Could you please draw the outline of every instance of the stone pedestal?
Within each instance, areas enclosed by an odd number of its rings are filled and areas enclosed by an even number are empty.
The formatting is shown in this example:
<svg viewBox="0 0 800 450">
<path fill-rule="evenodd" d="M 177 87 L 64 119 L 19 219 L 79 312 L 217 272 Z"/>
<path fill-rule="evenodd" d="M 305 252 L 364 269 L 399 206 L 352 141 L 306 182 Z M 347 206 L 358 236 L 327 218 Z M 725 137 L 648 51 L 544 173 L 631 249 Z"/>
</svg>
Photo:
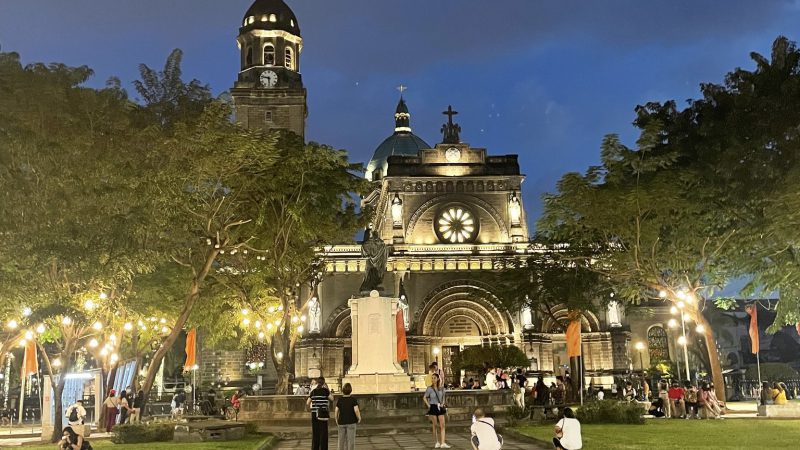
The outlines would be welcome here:
<svg viewBox="0 0 800 450">
<path fill-rule="evenodd" d="M 343 378 L 342 383 L 351 383 L 354 393 L 386 393 L 407 392 L 411 390 L 411 379 L 404 371 L 397 361 L 397 348 L 396 315 L 399 311 L 397 299 L 381 297 L 377 291 L 372 291 L 369 297 L 351 299 L 348 303 L 351 310 L 352 336 L 352 363 L 347 376 Z"/>
</svg>

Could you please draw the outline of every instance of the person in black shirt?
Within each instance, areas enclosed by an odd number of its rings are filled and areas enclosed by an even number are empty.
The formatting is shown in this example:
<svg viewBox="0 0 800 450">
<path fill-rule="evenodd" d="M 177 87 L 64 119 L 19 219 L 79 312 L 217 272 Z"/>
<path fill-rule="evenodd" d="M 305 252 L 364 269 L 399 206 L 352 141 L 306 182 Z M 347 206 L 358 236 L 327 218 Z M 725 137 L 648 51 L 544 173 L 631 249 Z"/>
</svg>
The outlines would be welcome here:
<svg viewBox="0 0 800 450">
<path fill-rule="evenodd" d="M 361 415 L 357 400 L 351 396 L 352 391 L 352 387 L 350 383 L 345 383 L 342 390 L 343 396 L 338 399 L 335 409 L 335 416 L 338 428 L 338 450 L 355 450 L 356 426 L 361 420 Z"/>
<path fill-rule="evenodd" d="M 311 410 L 312 434 L 312 450 L 328 450 L 328 421 L 330 417 L 329 402 L 333 400 L 331 393 L 325 381 L 324 377 L 319 377 L 317 381 L 317 386 L 311 392 L 307 400 L 307 405 Z"/>
</svg>

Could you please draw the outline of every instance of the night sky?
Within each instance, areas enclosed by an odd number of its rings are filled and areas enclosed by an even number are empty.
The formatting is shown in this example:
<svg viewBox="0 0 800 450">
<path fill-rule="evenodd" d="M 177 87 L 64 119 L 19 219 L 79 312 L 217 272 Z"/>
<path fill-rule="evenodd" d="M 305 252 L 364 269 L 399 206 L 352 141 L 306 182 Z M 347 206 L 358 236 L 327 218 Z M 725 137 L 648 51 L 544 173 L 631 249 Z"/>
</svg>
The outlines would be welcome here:
<svg viewBox="0 0 800 450">
<path fill-rule="evenodd" d="M 463 141 L 497 154 L 517 153 L 527 178 L 524 193 L 531 226 L 541 210 L 540 194 L 555 189 L 555 183 L 566 171 L 581 171 L 598 162 L 600 141 L 606 133 L 619 133 L 628 144 L 637 138 L 631 124 L 634 106 L 646 102 L 697 97 L 699 82 L 722 82 L 725 73 L 739 66 L 751 69 L 750 51 L 768 54 L 773 39 L 782 33 L 793 40 L 800 39 L 800 0 L 549 1 L 521 0 L 287 0 L 299 19 L 304 44 L 301 65 L 310 111 L 306 138 L 349 150 L 352 160 L 366 162 L 378 144 L 393 131 L 393 114 L 399 93 L 394 88 L 401 83 L 410 87 L 406 92 L 414 132 L 432 145 L 440 141 L 441 112 L 451 103 L 459 112 Z M 219 94 L 232 86 L 240 64 L 235 39 L 249 0 L 0 0 L 0 43 L 3 51 L 18 51 L 25 62 L 62 62 L 72 65 L 88 65 L 95 70 L 92 86 L 102 86 L 109 76 L 119 76 L 130 91 L 140 62 L 160 69 L 172 48 L 184 49 L 184 78 L 198 78 Z"/>
</svg>

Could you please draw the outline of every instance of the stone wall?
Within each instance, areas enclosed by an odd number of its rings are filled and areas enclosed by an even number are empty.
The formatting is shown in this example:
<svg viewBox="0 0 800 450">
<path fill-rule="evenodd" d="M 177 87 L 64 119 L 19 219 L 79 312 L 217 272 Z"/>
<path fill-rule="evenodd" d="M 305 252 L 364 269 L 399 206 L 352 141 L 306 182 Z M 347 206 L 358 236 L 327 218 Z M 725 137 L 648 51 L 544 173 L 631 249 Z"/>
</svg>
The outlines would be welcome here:
<svg viewBox="0 0 800 450">
<path fill-rule="evenodd" d="M 428 421 L 424 414 L 427 410 L 423 401 L 423 391 L 392 394 L 354 394 L 358 401 L 362 416 L 362 424 L 383 424 L 424 423 Z M 279 396 L 252 396 L 244 398 L 238 420 L 255 423 L 260 427 L 293 426 L 307 426 L 311 414 L 306 410 L 306 396 Z M 448 410 L 448 420 L 463 421 L 470 420 L 475 408 L 480 407 L 497 417 L 505 415 L 507 407 L 513 402 L 510 390 L 495 391 L 481 390 L 453 390 L 446 393 L 445 400 Z"/>
</svg>

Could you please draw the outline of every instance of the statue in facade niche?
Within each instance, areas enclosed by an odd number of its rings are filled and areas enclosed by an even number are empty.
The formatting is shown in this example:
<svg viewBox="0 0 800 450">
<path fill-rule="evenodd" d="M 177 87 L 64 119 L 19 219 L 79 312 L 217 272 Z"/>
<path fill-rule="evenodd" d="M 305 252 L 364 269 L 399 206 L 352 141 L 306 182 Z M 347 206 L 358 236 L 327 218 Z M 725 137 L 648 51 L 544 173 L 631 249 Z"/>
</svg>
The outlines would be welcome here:
<svg viewBox="0 0 800 450">
<path fill-rule="evenodd" d="M 374 290 L 383 291 L 382 281 L 386 271 L 388 256 L 388 247 L 383 241 L 377 233 L 372 233 L 368 231 L 368 235 L 362 245 L 362 257 L 366 258 L 366 263 L 365 276 L 359 290 L 360 293 L 368 293 Z"/>
</svg>

